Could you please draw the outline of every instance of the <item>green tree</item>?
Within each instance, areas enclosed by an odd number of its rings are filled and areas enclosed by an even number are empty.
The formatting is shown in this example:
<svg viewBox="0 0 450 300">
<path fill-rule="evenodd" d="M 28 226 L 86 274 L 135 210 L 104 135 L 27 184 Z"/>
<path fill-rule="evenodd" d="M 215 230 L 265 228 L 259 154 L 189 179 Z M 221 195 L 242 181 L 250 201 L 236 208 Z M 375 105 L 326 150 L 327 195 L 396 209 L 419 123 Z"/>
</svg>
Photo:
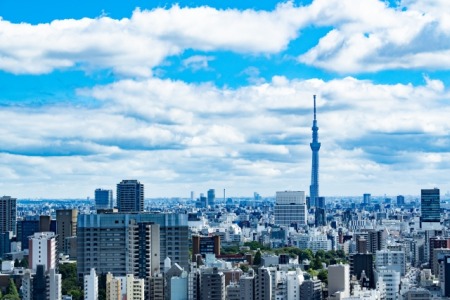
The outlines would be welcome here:
<svg viewBox="0 0 450 300">
<path fill-rule="evenodd" d="M 72 296 L 73 300 L 83 300 L 83 293 L 80 289 L 76 289 L 74 290 L 70 290 L 67 294 Z"/>
<path fill-rule="evenodd" d="M 316 257 L 311 261 L 310 266 L 310 268 L 317 270 L 322 269 L 323 267 L 321 259 L 317 257 Z"/>
<path fill-rule="evenodd" d="M 26 268 L 24 269 L 28 268 L 29 264 L 28 265 L 28 261 L 25 257 L 20 261 L 20 265 L 19 263 L 20 267 Z"/>
<path fill-rule="evenodd" d="M 239 268 L 240 266 L 240 268 L 244 273 L 248 272 L 249 268 L 250 267 L 246 264 L 240 264 Z"/>
<path fill-rule="evenodd" d="M 14 261 L 14 267 L 19 267 L 20 265 L 20 263 L 18 259 L 16 258 Z"/>
<path fill-rule="evenodd" d="M 268 250 L 269 248 L 256 241 L 252 241 L 250 242 L 246 242 L 245 241 L 244 246 L 246 246 L 250 247 L 251 250 L 255 250 L 259 249 L 264 250 Z"/>
<path fill-rule="evenodd" d="M 328 285 L 328 271 L 325 269 L 321 269 L 318 273 L 317 277 L 319 277 L 317 278 L 323 282 Z"/>
<path fill-rule="evenodd" d="M 314 256 L 311 250 L 309 249 L 302 249 L 304 250 L 300 250 L 299 256 L 300 262 L 306 259 L 310 261 L 312 260 Z"/>
<path fill-rule="evenodd" d="M 261 263 L 262 262 L 261 257 L 261 252 L 258 250 L 255 255 L 253 262 L 253 265 L 259 266 Z"/>
<path fill-rule="evenodd" d="M 7 294 L 1 299 L 8 300 L 20 300 L 19 294 L 16 286 L 13 280 L 14 279 L 10 279 L 9 284 L 7 290 Z"/>
</svg>

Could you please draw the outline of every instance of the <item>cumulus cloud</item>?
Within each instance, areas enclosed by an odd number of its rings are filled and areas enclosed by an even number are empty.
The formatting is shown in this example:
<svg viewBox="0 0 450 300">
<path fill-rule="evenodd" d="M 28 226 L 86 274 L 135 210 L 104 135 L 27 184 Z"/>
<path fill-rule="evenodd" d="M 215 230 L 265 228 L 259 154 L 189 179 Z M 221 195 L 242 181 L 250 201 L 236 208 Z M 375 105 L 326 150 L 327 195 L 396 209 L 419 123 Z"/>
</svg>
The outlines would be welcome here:
<svg viewBox="0 0 450 300">
<path fill-rule="evenodd" d="M 431 4 L 426 4 L 421 1 L 402 1 L 402 7 L 393 8 L 387 6 L 384 2 L 375 0 L 361 1 L 346 0 L 342 1 L 336 0 L 317 0 L 308 8 L 314 16 L 314 23 L 334 28 L 320 39 L 318 44 L 299 57 L 299 61 L 325 69 L 340 73 L 351 73 L 372 72 L 389 69 L 446 69 L 450 66 L 449 17 L 449 4 L 445 1 L 435 1 Z"/>
<path fill-rule="evenodd" d="M 1 186 L 6 192 L 25 181 L 40 191 L 38 178 L 50 178 L 55 181 L 55 189 L 50 189 L 59 197 L 82 191 L 89 195 L 97 186 L 113 185 L 124 178 L 137 178 L 149 185 L 147 196 L 167 195 L 169 190 L 175 195 L 187 194 L 194 187 L 203 190 L 213 187 L 233 188 L 236 193 L 251 193 L 252 189 L 271 195 L 277 189 L 295 189 L 306 190 L 309 184 L 312 95 L 317 93 L 321 148 L 321 181 L 324 194 L 361 193 L 367 183 L 376 183 L 386 188 L 387 194 L 399 187 L 389 186 L 401 169 L 417 176 L 407 178 L 404 186 L 410 188 L 431 174 L 430 167 L 438 174 L 450 155 L 448 134 L 450 107 L 441 103 L 448 103 L 450 99 L 447 89 L 440 80 L 425 77 L 423 85 L 399 84 L 379 84 L 350 77 L 326 81 L 318 79 L 291 80 L 278 75 L 268 82 L 234 89 L 217 87 L 209 84 L 190 84 L 180 81 L 151 78 L 143 80 L 123 80 L 106 85 L 77 91 L 79 95 L 100 102 L 94 109 L 75 106 L 50 105 L 25 110 L 12 106 L 0 110 L 0 117 L 9 124 L 0 128 L 1 171 L 8 176 Z M 74 181 L 83 188 L 73 192 L 56 187 Z M 397 191 L 406 193 L 415 191 Z"/>
<path fill-rule="evenodd" d="M 181 53 L 186 49 L 194 49 L 206 51 L 221 50 L 228 50 L 240 53 L 275 53 L 285 48 L 292 39 L 296 37 L 298 28 L 305 20 L 301 17 L 295 17 L 298 9 L 290 3 L 280 5 L 271 12 L 249 10 L 241 11 L 233 9 L 221 10 L 209 7 L 183 8 L 175 5 L 168 9 L 160 8 L 148 11 L 135 10 L 131 17 L 118 20 L 105 16 L 94 19 L 85 18 L 78 20 L 56 20 L 49 23 L 33 25 L 25 23 L 16 24 L 0 19 L 0 69 L 17 74 L 41 74 L 64 68 L 77 67 L 85 70 L 110 68 L 119 74 L 138 76 L 150 76 L 154 67 L 160 64 L 166 57 Z"/>
<path fill-rule="evenodd" d="M 290 42 L 298 38 L 302 41 L 301 31 L 308 27 L 331 27 L 330 31 L 305 53 L 299 53 L 298 62 L 340 73 L 351 73 L 372 72 L 389 69 L 447 69 L 450 65 L 450 11 L 447 1 L 435 1 L 431 3 L 414 0 L 403 1 L 399 7 L 390 7 L 380 0 L 355 1 L 351 0 L 315 0 L 309 5 L 296 7 L 292 2 L 281 3 L 272 11 L 221 9 L 204 6 L 195 8 L 175 6 L 150 10 L 135 10 L 130 18 L 116 19 L 104 16 L 94 19 L 85 18 L 77 20 L 69 19 L 34 25 L 25 23 L 16 24 L 0 19 L 0 69 L 14 74 L 38 74 L 49 73 L 56 69 L 79 68 L 84 70 L 111 69 L 120 75 L 150 77 L 154 68 L 161 65 L 168 56 L 179 55 L 188 49 L 198 50 L 208 54 L 187 58 L 183 64 L 194 69 L 207 68 L 212 56 L 208 52 L 219 51 L 232 51 L 237 53 L 262 55 L 279 53 L 287 49 Z"/>
</svg>

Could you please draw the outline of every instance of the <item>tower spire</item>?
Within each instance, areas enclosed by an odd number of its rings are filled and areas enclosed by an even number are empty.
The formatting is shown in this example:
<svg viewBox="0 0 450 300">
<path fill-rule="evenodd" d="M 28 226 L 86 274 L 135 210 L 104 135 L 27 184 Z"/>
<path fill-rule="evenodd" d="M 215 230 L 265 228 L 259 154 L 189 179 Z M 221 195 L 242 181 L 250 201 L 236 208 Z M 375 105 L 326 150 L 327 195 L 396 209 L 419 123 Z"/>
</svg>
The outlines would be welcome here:
<svg viewBox="0 0 450 300">
<path fill-rule="evenodd" d="M 314 121 L 316 121 L 316 95 L 313 95 L 314 103 Z"/>
<path fill-rule="evenodd" d="M 314 116 L 312 130 L 312 141 L 310 145 L 312 152 L 312 165 L 311 174 L 310 197 L 310 206 L 316 206 L 316 202 L 319 195 L 319 152 L 321 144 L 318 139 L 318 133 L 319 127 L 317 126 L 316 111 L 316 95 L 313 95 L 314 105 Z"/>
</svg>

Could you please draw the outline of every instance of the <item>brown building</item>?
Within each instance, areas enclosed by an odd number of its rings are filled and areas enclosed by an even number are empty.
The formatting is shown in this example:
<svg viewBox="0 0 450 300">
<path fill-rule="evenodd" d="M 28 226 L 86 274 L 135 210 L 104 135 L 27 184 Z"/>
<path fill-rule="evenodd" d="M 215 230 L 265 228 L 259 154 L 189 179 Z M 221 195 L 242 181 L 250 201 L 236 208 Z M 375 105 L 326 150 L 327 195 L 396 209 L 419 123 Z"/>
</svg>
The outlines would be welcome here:
<svg viewBox="0 0 450 300">
<path fill-rule="evenodd" d="M 68 244 L 68 237 L 76 236 L 77 223 L 78 211 L 77 209 L 67 209 L 63 210 L 56 210 L 57 233 L 58 253 L 67 253 Z"/>
<path fill-rule="evenodd" d="M 429 266 L 432 270 L 432 271 L 436 272 L 435 268 L 433 268 L 433 262 L 436 260 L 435 257 L 434 249 L 442 249 L 440 248 L 449 249 L 450 247 L 450 238 L 448 237 L 442 237 L 439 236 L 435 237 L 431 237 L 429 240 Z"/>
<path fill-rule="evenodd" d="M 197 254 L 201 254 L 203 257 L 208 253 L 213 253 L 217 256 L 220 256 L 220 236 L 216 235 L 212 236 L 204 236 L 194 235 L 193 237 L 192 235 L 192 239 L 193 247 L 192 245 L 193 253 L 192 252 L 193 259 Z"/>
</svg>

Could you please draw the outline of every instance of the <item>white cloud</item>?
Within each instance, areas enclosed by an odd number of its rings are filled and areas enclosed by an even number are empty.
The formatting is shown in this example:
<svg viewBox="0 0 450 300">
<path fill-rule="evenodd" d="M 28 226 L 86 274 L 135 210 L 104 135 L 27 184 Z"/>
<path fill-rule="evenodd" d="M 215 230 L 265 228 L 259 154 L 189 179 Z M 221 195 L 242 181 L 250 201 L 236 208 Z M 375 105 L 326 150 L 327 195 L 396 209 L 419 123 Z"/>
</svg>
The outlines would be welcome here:
<svg viewBox="0 0 450 300">
<path fill-rule="evenodd" d="M 450 66 L 449 51 L 450 53 L 449 32 L 450 25 L 449 18 L 449 1 L 435 1 L 431 4 L 426 4 L 422 1 L 404 1 L 405 10 L 387 7 L 382 1 L 372 0 L 363 1 L 343 0 L 317 0 L 308 8 L 314 15 L 314 23 L 333 27 L 333 29 L 320 39 L 319 43 L 304 54 L 298 56 L 301 62 L 339 73 L 349 73 L 372 72 L 389 69 L 446 69 Z"/>
<path fill-rule="evenodd" d="M 138 76 L 150 76 L 153 68 L 161 64 L 165 57 L 181 53 L 186 49 L 194 49 L 207 51 L 218 50 L 228 50 L 243 53 L 275 53 L 285 48 L 290 41 L 297 36 L 297 31 L 304 18 L 295 16 L 299 9 L 289 3 L 280 5 L 272 12 L 248 10 L 242 11 L 232 9 L 220 10 L 209 7 L 185 8 L 174 6 L 168 9 L 160 8 L 149 11 L 134 10 L 132 17 L 118 20 L 103 16 L 96 19 L 85 18 L 78 20 L 57 20 L 50 23 L 34 25 L 24 23 L 16 24 L 0 19 L 0 69 L 17 74 L 37 74 L 48 73 L 54 70 L 77 66 L 85 70 L 109 68 L 120 74 Z"/>
<path fill-rule="evenodd" d="M 125 80 L 79 92 L 84 96 L 98 100 L 101 104 L 95 109 L 58 105 L 24 109 L 5 106 L 0 112 L 0 118 L 8 121 L 8 126 L 0 127 L 0 170 L 7 175 L 0 186 L 4 193 L 20 190 L 26 195 L 56 197 L 90 195 L 95 187 L 113 186 L 123 178 L 137 178 L 149 186 L 147 196 L 186 195 L 191 189 L 224 188 L 232 187 L 237 195 L 259 191 L 269 196 L 279 189 L 294 189 L 307 190 L 310 178 L 310 151 L 312 94 L 318 94 L 318 117 L 320 130 L 321 184 L 323 194 L 360 194 L 370 182 L 374 193 L 412 193 L 419 189 L 420 181 L 440 173 L 449 156 L 448 121 L 450 98 L 446 87 L 438 80 L 426 77 L 423 85 L 382 85 L 349 77 L 327 81 L 317 79 L 305 80 L 290 80 L 278 75 L 270 82 L 233 89 L 151 78 L 137 81 Z M 408 173 L 403 186 L 407 191 L 396 191 L 391 182 L 399 178 L 401 170 Z M 76 181 L 78 188 L 71 190 L 65 187 Z M 30 183 L 27 189 L 18 188 L 24 182 Z M 46 190 L 41 187 L 43 181 L 50 185 Z M 446 188 L 448 183 L 440 182 Z"/>
</svg>

